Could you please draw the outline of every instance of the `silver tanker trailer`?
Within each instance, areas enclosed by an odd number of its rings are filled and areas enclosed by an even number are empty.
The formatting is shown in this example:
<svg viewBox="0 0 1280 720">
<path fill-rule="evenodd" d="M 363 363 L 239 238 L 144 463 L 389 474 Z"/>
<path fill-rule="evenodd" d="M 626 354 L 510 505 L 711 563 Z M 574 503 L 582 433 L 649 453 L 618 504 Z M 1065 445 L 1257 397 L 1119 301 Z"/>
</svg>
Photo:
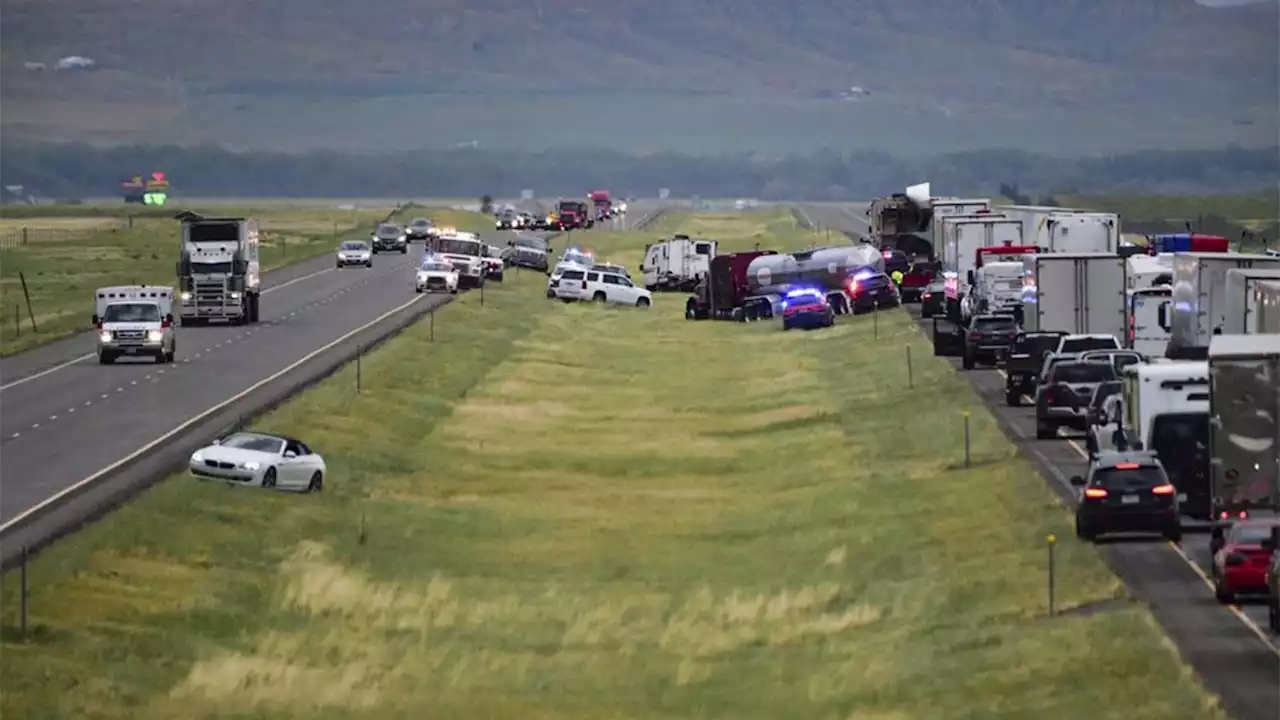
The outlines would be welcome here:
<svg viewBox="0 0 1280 720">
<path fill-rule="evenodd" d="M 790 291 L 802 288 L 814 288 L 824 291 L 836 314 L 845 314 L 855 310 L 861 276 L 879 276 L 883 274 L 884 261 L 881 251 L 867 242 L 851 246 L 833 246 L 813 248 L 795 253 L 766 255 L 755 258 L 748 266 L 745 272 L 749 293 L 743 304 L 743 320 L 752 320 L 771 317 L 780 312 L 782 297 Z"/>
</svg>

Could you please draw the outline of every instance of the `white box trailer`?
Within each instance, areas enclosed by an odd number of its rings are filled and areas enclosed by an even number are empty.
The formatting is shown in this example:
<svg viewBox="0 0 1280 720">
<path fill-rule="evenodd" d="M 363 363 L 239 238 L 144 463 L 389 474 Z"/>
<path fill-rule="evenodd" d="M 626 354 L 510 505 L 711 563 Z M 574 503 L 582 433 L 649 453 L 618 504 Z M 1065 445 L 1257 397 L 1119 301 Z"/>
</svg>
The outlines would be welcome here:
<svg viewBox="0 0 1280 720">
<path fill-rule="evenodd" d="M 1251 334 L 1275 334 L 1280 333 L 1280 282 L 1261 281 L 1256 283 L 1253 290 L 1256 313 L 1254 317 L 1255 322 Z"/>
<path fill-rule="evenodd" d="M 1171 333 L 1165 356 L 1174 359 L 1205 359 L 1212 336 L 1225 332 L 1227 307 L 1226 296 L 1226 272 L 1231 269 L 1280 269 L 1280 258 L 1261 255 L 1234 253 L 1180 253 L 1174 255 Z"/>
<path fill-rule="evenodd" d="M 1207 351 L 1210 380 L 1210 431 L 1211 477 L 1215 519 L 1226 520 L 1245 512 L 1280 509 L 1280 455 L 1275 451 L 1280 444 L 1280 353 L 1280 334 L 1214 336 Z"/>
<path fill-rule="evenodd" d="M 1022 222 L 1024 243 L 1044 248 L 1046 252 L 1099 253 L 1115 253 L 1120 245 L 1121 231 L 1119 216 L 1114 213 L 1100 213 L 1081 209 L 1034 206 L 998 206 L 993 210 Z"/>
<path fill-rule="evenodd" d="M 1044 253 L 1024 257 L 1023 326 L 1028 331 L 1060 331 L 1072 334 L 1109 334 L 1122 342 L 1127 336 L 1127 264 L 1124 257 L 1114 254 L 1092 253 Z"/>
<path fill-rule="evenodd" d="M 943 221 L 942 268 L 948 302 L 948 312 L 956 313 L 951 319 L 958 319 L 959 305 L 973 281 L 976 253 L 979 248 L 1003 245 L 1021 245 L 1021 225 L 1016 221 L 992 215 L 946 217 Z"/>
<path fill-rule="evenodd" d="M 1255 286 L 1259 281 L 1280 281 L 1280 268 L 1275 269 L 1229 269 L 1226 274 L 1225 300 L 1226 304 L 1225 323 L 1222 330 L 1223 334 L 1255 334 L 1257 309 L 1256 304 Z"/>
<path fill-rule="evenodd" d="M 944 220 L 951 217 L 970 216 L 977 214 L 990 214 L 990 201 L 986 199 L 968 199 L 936 198 L 931 200 L 929 205 L 932 216 L 930 220 L 929 238 L 933 245 L 935 254 L 940 255 L 944 236 Z"/>
</svg>

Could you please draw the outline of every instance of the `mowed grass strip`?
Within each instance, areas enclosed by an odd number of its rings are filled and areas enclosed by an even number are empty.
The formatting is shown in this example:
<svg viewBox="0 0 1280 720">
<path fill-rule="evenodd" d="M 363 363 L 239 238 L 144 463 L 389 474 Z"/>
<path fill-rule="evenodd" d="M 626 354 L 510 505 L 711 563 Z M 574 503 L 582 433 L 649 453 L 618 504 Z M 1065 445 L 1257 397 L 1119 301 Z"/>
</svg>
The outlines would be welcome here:
<svg viewBox="0 0 1280 720">
<path fill-rule="evenodd" d="M 88 328 L 93 309 L 93 291 L 98 287 L 129 284 L 175 285 L 175 266 L 180 250 L 180 223 L 171 219 L 141 218 L 129 223 L 116 223 L 99 232 L 79 230 L 67 240 L 34 243 L 0 250 L 0 355 L 10 355 Z M 391 208 L 380 209 L 344 210 L 320 208 L 196 208 L 199 212 L 220 216 L 254 217 L 261 220 L 263 243 L 260 256 L 264 269 L 277 268 L 332 252 L 338 239 L 364 237 Z M 488 227 L 486 218 L 473 212 L 412 209 L 441 223 L 473 228 Z M 33 331 L 20 278 L 25 278 L 38 333 Z M 50 224 L 67 223 L 72 218 L 56 216 L 49 219 Z M 84 218 L 83 222 L 113 222 L 108 218 Z M 40 218 L 27 218 L 22 222 L 43 223 Z M 180 212 L 175 206 L 169 215 Z"/>
<path fill-rule="evenodd" d="M 356 395 L 350 370 L 271 415 L 263 426 L 298 434 L 324 451 L 332 467 L 329 487 L 319 497 L 274 495 L 176 479 L 39 558 L 33 571 L 36 637 L 24 646 L 6 638 L 2 713 L 16 716 L 185 717 L 572 717 L 1197 718 L 1222 716 L 1142 608 L 1113 602 L 1123 591 L 1090 547 L 1062 542 L 1057 561 L 1060 617 L 1047 616 L 1044 537 L 1070 532 L 1067 512 L 1014 452 L 949 363 L 934 358 L 904 312 L 846 320 L 830 331 L 783 334 L 776 326 L 684 321 L 681 296 L 659 296 L 651 312 L 541 302 L 542 276 L 522 273 L 479 302 L 474 292 L 437 316 L 435 344 L 422 324 L 364 360 L 365 391 Z M 610 235 L 612 260 L 635 265 L 643 238 Z M 971 409 L 973 467 L 963 469 L 962 416 Z M 914 351 L 913 389 L 907 389 L 906 346 Z M 12 627 L 12 582 L 6 581 L 7 626 Z"/>
</svg>

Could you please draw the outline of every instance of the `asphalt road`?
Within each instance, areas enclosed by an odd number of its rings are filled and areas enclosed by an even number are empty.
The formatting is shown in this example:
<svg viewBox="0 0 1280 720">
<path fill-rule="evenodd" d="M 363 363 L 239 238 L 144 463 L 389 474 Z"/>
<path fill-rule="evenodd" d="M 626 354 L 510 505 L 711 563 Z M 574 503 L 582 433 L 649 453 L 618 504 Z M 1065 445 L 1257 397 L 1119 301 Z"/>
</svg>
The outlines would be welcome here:
<svg viewBox="0 0 1280 720">
<path fill-rule="evenodd" d="M 0 499 L 0 524 L 6 523 L 63 490 L 136 453 L 181 424 L 287 368 L 313 352 L 417 298 L 410 278 L 423 253 L 422 245 L 411 245 L 409 254 L 377 254 L 373 268 L 335 269 L 328 255 L 276 271 L 267 277 L 261 304 L 261 322 L 256 325 L 179 328 L 177 340 L 177 362 L 171 366 L 126 358 L 109 367 L 96 364 L 92 334 L 84 334 L 2 360 L 0 367 L 0 406 L 0 475 L 4 480 Z M 637 222 L 657 206 L 641 205 L 612 225 L 619 228 Z M 531 212 L 546 212 L 537 201 L 507 201 Z M 490 244 L 504 245 L 510 234 L 495 231 L 485 235 Z M 86 312 L 91 312 L 91 300 L 86 297 Z"/>
<path fill-rule="evenodd" d="M 1214 597 L 1210 580 L 1210 558 L 1208 533 L 1187 533 L 1179 546 L 1160 540 L 1099 542 L 1100 551 L 1129 588 L 1135 598 L 1148 604 L 1161 626 L 1212 691 L 1221 696 L 1229 713 L 1242 720 L 1275 720 L 1280 717 L 1280 645 L 1266 630 L 1266 608 L 1256 604 L 1222 606 Z M 1071 505 L 1078 503 L 1078 492 L 1070 483 L 1070 477 L 1085 472 L 1087 456 L 1082 439 L 1067 437 L 1043 441 L 1035 439 L 1034 412 L 1032 407 L 1009 408 L 1005 403 L 1003 374 L 997 369 L 962 371 L 958 360 L 953 361 L 957 371 L 964 373 L 1012 441 L 1038 466 L 1051 489 Z M 868 231 L 863 204 L 843 208 L 827 206 L 800 206 L 815 224 L 859 235 Z M 921 322 L 924 333 L 931 333 L 931 322 Z M 908 311 L 918 316 L 918 306 L 908 306 Z"/>
<path fill-rule="evenodd" d="M 416 298 L 410 279 L 423 251 L 421 245 L 412 245 L 409 254 L 378 254 L 372 268 L 334 269 L 331 257 L 321 257 L 271 274 L 261 300 L 261 322 L 253 325 L 179 328 L 177 339 L 177 362 L 170 366 L 126 358 L 111 366 L 100 366 L 93 355 L 93 335 L 85 334 L 6 359 L 0 367 L 0 405 L 0 476 L 4 477 L 0 500 L 0 525 L 62 490 L 131 455 L 175 427 L 295 363 L 306 355 Z M 505 243 L 505 236 L 494 232 L 486 239 L 493 244 Z M 91 312 L 90 298 L 86 298 L 86 312 Z"/>
</svg>

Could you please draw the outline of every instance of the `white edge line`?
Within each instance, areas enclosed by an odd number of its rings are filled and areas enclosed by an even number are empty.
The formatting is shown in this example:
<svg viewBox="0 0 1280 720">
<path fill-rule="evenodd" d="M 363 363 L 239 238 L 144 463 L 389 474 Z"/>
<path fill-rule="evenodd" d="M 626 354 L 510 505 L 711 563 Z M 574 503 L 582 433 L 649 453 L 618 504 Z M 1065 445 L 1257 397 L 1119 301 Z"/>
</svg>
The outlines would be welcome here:
<svg viewBox="0 0 1280 720">
<path fill-rule="evenodd" d="M 304 356 L 286 367 L 261 380 L 237 394 L 185 421 L 180 425 L 122 458 L 51 496 L 1 525 L 0 533 L 6 532 L 15 525 L 73 493 L 145 454 L 214 414 L 243 399 L 268 384 L 296 369 L 312 359 L 393 315 L 428 297 L 423 295 L 412 298 L 407 302 L 392 309 Z"/>
<path fill-rule="evenodd" d="M 1280 657 L 1280 649 L 1274 645 L 1269 634 L 1265 631 L 1237 605 L 1221 605 L 1233 614 L 1253 633 L 1262 640 L 1264 645 L 1276 655 Z M 1195 560 L 1188 555 L 1177 543 L 1166 541 L 1166 543 L 1189 568 L 1194 572 L 1207 588 L 1213 591 L 1213 582 Z M 1088 460 L 1088 452 L 1073 439 L 1067 438 L 1067 442 L 1083 459 Z M 997 369 L 998 374 L 1007 379 L 1007 375 L 1003 370 Z"/>
<path fill-rule="evenodd" d="M 96 353 L 88 353 L 86 354 L 34 374 L 26 376 L 20 379 L 0 386 L 0 391 L 9 389 L 57 372 L 84 361 L 96 357 Z M 332 272 L 334 268 L 327 269 L 299 277 L 281 284 L 264 289 L 261 294 L 267 294 L 299 282 Z"/>
</svg>

